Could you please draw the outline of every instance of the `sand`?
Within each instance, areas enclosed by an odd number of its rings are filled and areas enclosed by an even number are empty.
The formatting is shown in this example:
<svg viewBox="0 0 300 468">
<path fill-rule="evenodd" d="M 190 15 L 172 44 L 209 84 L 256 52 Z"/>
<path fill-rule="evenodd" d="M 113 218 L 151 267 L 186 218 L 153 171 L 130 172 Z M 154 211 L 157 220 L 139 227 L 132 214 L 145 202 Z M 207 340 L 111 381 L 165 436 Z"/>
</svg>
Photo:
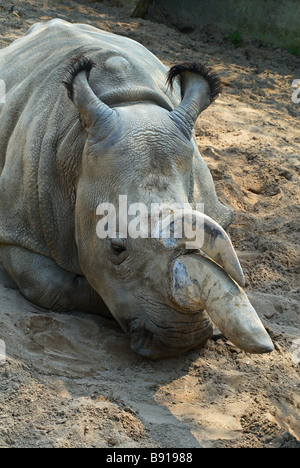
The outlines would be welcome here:
<svg viewBox="0 0 300 468">
<path fill-rule="evenodd" d="M 220 200 L 234 208 L 236 216 L 229 232 L 241 260 L 247 280 L 246 291 L 275 343 L 275 350 L 271 355 L 255 356 L 241 352 L 225 339 L 210 341 L 204 348 L 179 357 L 152 362 L 134 355 L 129 349 L 129 339 L 114 321 L 81 313 L 59 314 L 40 309 L 24 299 L 8 276 L 0 268 L 0 340 L 5 340 L 7 357 L 0 367 L 0 447 L 165 447 L 191 448 L 226 447 L 300 448 L 300 381 L 299 374 L 300 352 L 300 286 L 299 207 L 300 140 L 299 123 L 300 105 L 292 102 L 292 81 L 300 78 L 300 60 L 289 53 L 245 37 L 239 48 L 224 39 L 227 33 L 209 28 L 184 35 L 173 27 L 155 22 L 161 16 L 153 14 L 146 20 L 130 18 L 128 9 L 108 6 L 109 2 L 95 3 L 64 1 L 4 1 L 0 2 L 0 47 L 4 47 L 24 34 L 30 25 L 57 17 L 74 22 L 82 22 L 132 38 L 142 43 L 168 65 L 181 61 L 206 61 L 221 74 L 227 84 L 221 98 L 198 119 L 196 130 L 199 147 L 213 175 Z"/>
</svg>

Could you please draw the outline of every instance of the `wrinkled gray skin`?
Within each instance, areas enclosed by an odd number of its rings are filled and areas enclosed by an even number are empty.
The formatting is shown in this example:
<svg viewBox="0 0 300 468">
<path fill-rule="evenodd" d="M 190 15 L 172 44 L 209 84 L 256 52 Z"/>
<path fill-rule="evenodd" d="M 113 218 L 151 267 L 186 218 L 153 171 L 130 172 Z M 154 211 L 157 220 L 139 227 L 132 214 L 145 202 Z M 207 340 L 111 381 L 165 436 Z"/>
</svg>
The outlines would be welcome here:
<svg viewBox="0 0 300 468">
<path fill-rule="evenodd" d="M 186 81 L 195 85 L 203 102 L 193 107 L 190 129 L 186 132 L 177 118 L 170 118 L 171 112 L 181 104 L 180 84 L 175 84 L 173 94 L 166 86 L 166 67 L 141 45 L 129 39 L 104 32 L 87 25 L 72 25 L 59 19 L 34 25 L 25 36 L 0 52 L 0 79 L 5 80 L 7 89 L 6 104 L 0 105 L 0 252 L 4 266 L 26 298 L 44 308 L 60 311 L 80 310 L 115 317 L 125 331 L 131 334 L 133 350 L 144 356 L 155 358 L 177 354 L 204 344 L 212 333 L 212 324 L 204 309 L 205 301 L 193 298 L 191 306 L 187 290 L 181 291 L 183 280 L 174 276 L 181 269 L 187 279 L 201 256 L 184 252 L 182 246 L 168 247 L 156 239 L 129 239 L 125 241 L 125 252 L 117 252 L 110 239 L 101 240 L 96 235 L 96 209 L 99 203 L 108 201 L 118 206 L 118 195 L 127 195 L 129 204 L 142 201 L 149 207 L 152 202 L 205 204 L 205 213 L 225 229 L 232 221 L 232 212 L 218 201 L 210 173 L 199 153 L 192 128 L 198 114 L 210 104 L 208 85 L 202 77 L 185 76 Z M 90 58 L 98 65 L 91 72 L 88 84 L 86 73 L 81 72 L 74 80 L 74 96 L 71 102 L 63 85 L 69 60 L 82 54 Z M 215 308 L 216 300 L 207 303 L 217 314 L 228 294 L 224 294 Z M 255 352 L 271 351 L 269 342 L 262 350 L 248 349 Z M 230 284 L 229 288 L 239 287 L 223 272 Z M 191 261 L 179 268 L 181 258 Z"/>
</svg>

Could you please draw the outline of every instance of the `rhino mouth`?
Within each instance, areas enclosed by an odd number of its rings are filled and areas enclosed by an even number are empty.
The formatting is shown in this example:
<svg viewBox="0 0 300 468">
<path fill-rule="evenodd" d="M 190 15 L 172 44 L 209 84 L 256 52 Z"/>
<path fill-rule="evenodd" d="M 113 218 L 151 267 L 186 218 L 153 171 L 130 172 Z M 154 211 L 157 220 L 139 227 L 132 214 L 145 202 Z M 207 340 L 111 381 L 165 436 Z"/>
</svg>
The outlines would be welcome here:
<svg viewBox="0 0 300 468">
<path fill-rule="evenodd" d="M 191 330 L 187 331 L 182 330 L 180 324 L 175 323 L 168 326 L 162 326 L 155 323 L 150 319 L 144 317 L 133 320 L 130 325 L 131 347 L 132 351 L 146 358 L 155 359 L 163 358 L 180 355 L 190 350 L 204 346 L 207 341 L 213 335 L 213 328 L 209 319 L 205 317 L 203 321 L 193 322 L 193 326 L 191 326 Z"/>
</svg>

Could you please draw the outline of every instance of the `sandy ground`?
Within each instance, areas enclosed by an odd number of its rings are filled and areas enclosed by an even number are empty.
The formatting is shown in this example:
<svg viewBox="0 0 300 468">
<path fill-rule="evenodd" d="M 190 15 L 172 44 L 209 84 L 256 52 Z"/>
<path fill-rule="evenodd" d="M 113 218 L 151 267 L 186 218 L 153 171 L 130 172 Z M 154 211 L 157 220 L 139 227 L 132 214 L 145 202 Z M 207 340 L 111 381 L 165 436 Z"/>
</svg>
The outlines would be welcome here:
<svg viewBox="0 0 300 468">
<path fill-rule="evenodd" d="M 201 351 L 193 351 L 181 357 L 153 362 L 135 356 L 129 349 L 129 340 L 114 322 L 80 313 L 57 314 L 39 309 L 24 299 L 4 272 L 0 269 L 0 339 L 6 342 L 7 360 L 0 368 L 0 447 L 265 447 L 300 447 L 300 381 L 299 377 L 300 343 L 299 309 L 300 287 L 299 281 L 300 265 L 299 239 L 300 213 L 299 201 L 300 145 L 299 126 L 300 104 L 293 104 L 291 82 L 299 76 L 299 59 L 288 53 L 246 38 L 239 48 L 224 40 L 224 32 L 210 28 L 188 34 L 149 20 L 131 20 L 125 8 L 112 8 L 104 4 L 94 4 L 65 1 L 5 1 L 0 1 L 0 47 L 4 47 L 23 34 L 32 23 L 57 17 L 74 22 L 84 22 L 140 41 L 168 65 L 181 61 L 208 61 L 226 80 L 227 85 L 221 98 L 203 114 L 196 127 L 199 147 L 213 174 L 220 199 L 235 208 L 236 218 L 229 231 L 240 257 L 247 279 L 246 290 L 276 344 L 274 354 L 263 356 L 252 356 L 238 350 L 226 340 L 210 341 Z"/>
</svg>

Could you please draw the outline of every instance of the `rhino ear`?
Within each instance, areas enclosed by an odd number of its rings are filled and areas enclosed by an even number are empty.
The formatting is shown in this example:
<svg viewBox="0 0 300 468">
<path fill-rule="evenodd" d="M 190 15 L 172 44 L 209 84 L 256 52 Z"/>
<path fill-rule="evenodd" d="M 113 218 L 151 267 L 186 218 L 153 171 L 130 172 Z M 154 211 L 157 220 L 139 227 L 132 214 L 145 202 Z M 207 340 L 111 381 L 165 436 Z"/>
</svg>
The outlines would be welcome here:
<svg viewBox="0 0 300 468">
<path fill-rule="evenodd" d="M 197 119 L 201 112 L 204 110 L 217 98 L 223 87 L 220 79 L 218 75 L 204 65 L 199 63 L 186 63 L 173 66 L 168 73 L 167 83 L 172 91 L 175 79 L 179 77 L 180 81 L 182 100 L 181 104 L 171 112 L 170 116 L 175 122 L 186 136 L 190 139 Z"/>
<path fill-rule="evenodd" d="M 70 63 L 67 69 L 67 76 L 63 83 L 67 89 L 69 97 L 80 112 L 80 114 L 86 129 L 90 131 L 93 129 L 97 129 L 97 134 L 101 139 L 101 132 L 104 139 L 115 127 L 118 120 L 118 113 L 102 102 L 95 94 L 91 88 L 88 81 L 91 70 L 97 65 L 89 58 L 82 56 L 73 59 Z"/>
</svg>

